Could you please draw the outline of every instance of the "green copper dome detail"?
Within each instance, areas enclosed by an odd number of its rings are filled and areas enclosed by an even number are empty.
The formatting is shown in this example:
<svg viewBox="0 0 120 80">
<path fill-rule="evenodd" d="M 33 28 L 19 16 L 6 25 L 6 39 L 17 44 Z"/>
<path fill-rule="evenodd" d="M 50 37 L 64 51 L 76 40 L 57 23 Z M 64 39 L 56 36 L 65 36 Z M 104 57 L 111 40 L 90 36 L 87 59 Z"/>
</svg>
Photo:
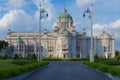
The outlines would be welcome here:
<svg viewBox="0 0 120 80">
<path fill-rule="evenodd" d="M 72 18 L 70 14 L 68 14 L 66 9 L 65 8 L 58 18 L 59 19 L 68 19 L 72 20 Z"/>
<path fill-rule="evenodd" d="M 19 44 L 23 44 L 24 43 L 23 39 L 21 39 L 20 37 L 15 41 Z"/>
<path fill-rule="evenodd" d="M 102 36 L 106 38 L 110 38 L 111 37 L 110 34 L 105 31 L 103 31 L 100 36 Z"/>
<path fill-rule="evenodd" d="M 69 31 L 66 29 L 64 29 L 59 33 L 65 35 L 69 35 Z"/>
<path fill-rule="evenodd" d="M 103 31 L 101 35 L 110 35 L 105 31 Z"/>
</svg>

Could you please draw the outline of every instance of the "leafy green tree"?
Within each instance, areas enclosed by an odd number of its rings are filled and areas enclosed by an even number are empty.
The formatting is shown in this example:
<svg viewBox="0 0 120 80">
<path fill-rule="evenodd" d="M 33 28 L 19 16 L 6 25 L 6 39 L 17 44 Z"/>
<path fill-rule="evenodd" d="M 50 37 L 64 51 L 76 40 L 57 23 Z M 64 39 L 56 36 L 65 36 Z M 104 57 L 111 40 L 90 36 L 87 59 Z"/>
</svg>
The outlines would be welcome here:
<svg viewBox="0 0 120 80">
<path fill-rule="evenodd" d="M 115 52 L 115 57 L 117 57 L 120 53 L 117 49 Z"/>
<path fill-rule="evenodd" d="M 5 49 L 8 45 L 8 42 L 4 41 L 5 40 L 0 40 L 0 51 L 1 53 L 1 49 Z"/>
<path fill-rule="evenodd" d="M 32 59 L 37 59 L 36 55 L 34 53 L 32 56 Z"/>
<path fill-rule="evenodd" d="M 17 59 L 19 59 L 19 58 L 18 54 L 15 54 L 14 57 L 15 61 Z"/>
<path fill-rule="evenodd" d="M 117 60 L 120 60 L 120 53 L 117 57 Z"/>
</svg>

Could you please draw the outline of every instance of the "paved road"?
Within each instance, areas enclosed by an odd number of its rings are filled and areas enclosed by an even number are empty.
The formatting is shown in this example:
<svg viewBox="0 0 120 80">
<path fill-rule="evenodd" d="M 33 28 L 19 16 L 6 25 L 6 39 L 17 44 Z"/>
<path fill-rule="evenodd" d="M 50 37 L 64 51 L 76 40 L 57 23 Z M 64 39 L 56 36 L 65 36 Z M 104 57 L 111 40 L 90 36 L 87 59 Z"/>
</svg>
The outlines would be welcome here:
<svg viewBox="0 0 120 80">
<path fill-rule="evenodd" d="M 58 62 L 58 61 L 56 62 L 54 61 L 49 64 L 51 65 L 45 68 L 41 69 L 40 69 L 37 71 L 33 73 L 25 79 L 23 80 L 112 80 L 102 74 L 88 68 L 84 66 L 83 66 L 81 62 L 72 62 L 74 61 L 68 62 Z"/>
</svg>

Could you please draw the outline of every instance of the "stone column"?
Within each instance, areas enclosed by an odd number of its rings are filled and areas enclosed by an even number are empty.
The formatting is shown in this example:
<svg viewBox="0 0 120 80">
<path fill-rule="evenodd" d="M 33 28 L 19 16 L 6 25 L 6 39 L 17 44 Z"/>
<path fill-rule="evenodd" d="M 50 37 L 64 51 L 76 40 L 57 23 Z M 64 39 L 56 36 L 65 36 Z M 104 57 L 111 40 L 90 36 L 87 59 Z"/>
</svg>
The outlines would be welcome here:
<svg viewBox="0 0 120 80">
<path fill-rule="evenodd" d="M 115 57 L 115 51 L 114 42 L 114 38 L 112 41 L 112 57 Z"/>
</svg>

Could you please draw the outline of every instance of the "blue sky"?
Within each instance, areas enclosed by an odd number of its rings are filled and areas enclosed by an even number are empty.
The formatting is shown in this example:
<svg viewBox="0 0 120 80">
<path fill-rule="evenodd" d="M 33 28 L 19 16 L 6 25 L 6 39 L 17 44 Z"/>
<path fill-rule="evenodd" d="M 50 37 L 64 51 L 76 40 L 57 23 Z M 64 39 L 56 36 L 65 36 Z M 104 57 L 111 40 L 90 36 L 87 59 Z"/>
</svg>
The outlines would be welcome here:
<svg viewBox="0 0 120 80">
<path fill-rule="evenodd" d="M 38 14 L 39 5 L 40 1 L 41 1 L 43 8 L 47 10 L 49 14 L 49 17 L 46 19 L 42 19 L 42 30 L 46 29 L 46 27 L 49 31 L 53 30 L 55 23 L 55 22 L 57 18 L 64 8 L 66 8 L 67 9 L 69 14 L 73 17 L 75 28 L 76 26 L 77 31 L 81 31 L 84 27 L 85 28 L 89 36 L 90 30 L 89 24 L 89 20 L 87 17 L 85 18 L 82 17 L 84 11 L 88 8 L 89 8 L 90 0 L 0 0 L 0 39 L 4 39 L 5 36 L 8 29 L 10 29 L 13 31 L 18 32 L 16 31 L 23 32 L 28 31 L 36 32 L 38 27 L 38 22 L 39 12 Z M 116 49 L 120 50 L 120 45 L 119 47 L 120 41 L 120 4 L 120 0 L 93 0 L 93 11 L 94 9 L 93 17 L 93 21 L 94 35 L 98 35 L 105 29 L 107 32 L 115 35 L 116 39 L 115 45 Z"/>
</svg>

